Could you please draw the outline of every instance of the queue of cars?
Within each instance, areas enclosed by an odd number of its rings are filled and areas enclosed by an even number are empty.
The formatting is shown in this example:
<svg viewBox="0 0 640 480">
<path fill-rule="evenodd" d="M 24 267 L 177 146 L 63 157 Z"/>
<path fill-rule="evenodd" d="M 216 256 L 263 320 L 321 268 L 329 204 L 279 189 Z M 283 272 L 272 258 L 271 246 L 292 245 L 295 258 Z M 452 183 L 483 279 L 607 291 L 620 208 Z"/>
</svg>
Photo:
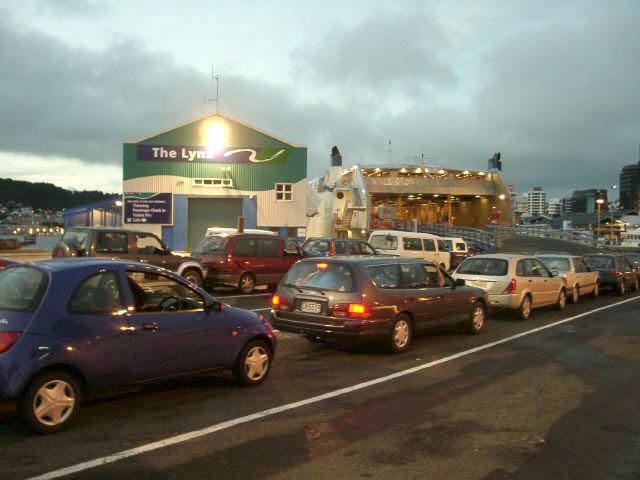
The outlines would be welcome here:
<svg viewBox="0 0 640 480">
<path fill-rule="evenodd" d="M 587 295 L 597 298 L 601 288 L 611 288 L 619 294 L 639 288 L 640 269 L 618 253 L 577 256 L 562 252 L 541 252 L 537 255 L 487 254 L 467 257 L 465 241 L 409 232 L 373 232 L 369 241 L 387 248 L 381 252 L 363 240 L 323 238 L 309 239 L 301 245 L 267 231 L 238 232 L 212 228 L 189 257 L 174 254 L 156 237 L 148 233 L 113 229 L 69 229 L 54 252 L 54 259 L 32 264 L 0 265 L 0 400 L 15 399 L 22 417 L 36 432 L 49 433 L 65 428 L 76 415 L 83 397 L 103 390 L 151 382 L 220 368 L 230 370 L 241 385 L 258 385 L 268 377 L 278 342 L 271 327 L 305 336 L 310 342 L 337 342 L 347 344 L 377 344 L 396 354 L 408 350 L 414 336 L 444 325 L 458 325 L 471 335 L 483 331 L 489 309 L 510 309 L 527 320 L 534 309 L 551 306 L 561 309 Z M 259 284 L 278 285 L 272 300 L 271 323 L 256 313 L 224 305 L 202 289 L 203 285 L 237 286 L 246 294 Z M 460 264 L 449 274 L 453 250 L 461 251 Z M 403 253 L 399 255 L 383 254 L 391 251 Z"/>
</svg>

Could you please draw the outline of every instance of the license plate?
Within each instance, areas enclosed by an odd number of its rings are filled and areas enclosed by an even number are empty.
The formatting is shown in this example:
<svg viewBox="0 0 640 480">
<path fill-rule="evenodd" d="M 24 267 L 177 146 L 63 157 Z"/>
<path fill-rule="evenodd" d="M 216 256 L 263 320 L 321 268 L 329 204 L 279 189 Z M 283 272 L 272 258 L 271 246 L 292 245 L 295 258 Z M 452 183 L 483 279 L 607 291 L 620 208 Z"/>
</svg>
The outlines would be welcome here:
<svg viewBox="0 0 640 480">
<path fill-rule="evenodd" d="M 465 284 L 469 286 L 485 289 L 489 287 L 489 282 L 479 281 L 465 281 Z"/>
<path fill-rule="evenodd" d="M 311 313 L 320 313 L 322 309 L 322 308 L 321 304 L 317 302 L 303 301 L 300 304 L 300 309 L 302 312 Z"/>
</svg>

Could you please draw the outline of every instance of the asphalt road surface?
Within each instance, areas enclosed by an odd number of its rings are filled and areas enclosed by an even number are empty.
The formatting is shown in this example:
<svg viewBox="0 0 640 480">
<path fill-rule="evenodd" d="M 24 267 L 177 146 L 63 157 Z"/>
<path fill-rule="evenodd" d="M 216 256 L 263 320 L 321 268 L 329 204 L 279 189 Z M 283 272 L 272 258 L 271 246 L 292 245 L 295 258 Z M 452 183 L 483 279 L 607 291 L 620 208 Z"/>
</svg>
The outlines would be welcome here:
<svg viewBox="0 0 640 480">
<path fill-rule="evenodd" d="M 18 422 L 11 407 L 0 410 L 0 478 L 118 478 L 320 479 L 392 478 L 519 479 L 635 479 L 640 478 L 640 296 L 619 297 L 605 293 L 599 300 L 586 299 L 561 311 L 540 310 L 526 323 L 504 314 L 492 315 L 481 335 L 469 336 L 451 328 L 415 339 L 410 352 L 392 356 L 372 348 L 350 350 L 312 344 L 292 334 L 280 334 L 280 347 L 268 382 L 257 388 L 237 388 L 226 375 L 192 378 L 152 386 L 86 403 L 72 428 L 53 436 L 35 436 Z M 266 309 L 270 298 L 266 294 L 255 296 L 227 296 L 225 302 L 251 309 Z"/>
</svg>

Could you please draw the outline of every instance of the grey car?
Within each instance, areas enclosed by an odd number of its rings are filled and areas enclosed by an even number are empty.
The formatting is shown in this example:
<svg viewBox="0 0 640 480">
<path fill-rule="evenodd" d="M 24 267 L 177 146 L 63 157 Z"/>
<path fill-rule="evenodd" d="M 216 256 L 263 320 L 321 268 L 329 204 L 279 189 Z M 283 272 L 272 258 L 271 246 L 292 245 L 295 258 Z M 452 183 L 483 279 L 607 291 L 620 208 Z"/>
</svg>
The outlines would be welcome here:
<svg viewBox="0 0 640 480">
<path fill-rule="evenodd" d="M 567 254 L 541 254 L 536 256 L 543 261 L 550 271 L 558 272 L 559 276 L 565 280 L 567 286 L 568 300 L 572 303 L 577 304 L 581 296 L 590 295 L 594 298 L 599 297 L 599 286 L 600 280 L 599 273 L 588 266 L 583 258 L 578 256 Z"/>
<path fill-rule="evenodd" d="M 479 333 L 484 327 L 488 300 L 481 289 L 465 286 L 463 281 L 455 281 L 442 269 L 425 260 L 399 257 L 360 257 L 311 258 L 302 260 L 292 267 L 279 285 L 273 298 L 272 321 L 274 327 L 283 331 L 301 334 L 311 341 L 333 341 L 352 344 L 375 342 L 383 343 L 389 351 L 397 353 L 407 349 L 413 336 L 434 327 L 447 324 L 463 324 L 469 333 Z"/>
</svg>

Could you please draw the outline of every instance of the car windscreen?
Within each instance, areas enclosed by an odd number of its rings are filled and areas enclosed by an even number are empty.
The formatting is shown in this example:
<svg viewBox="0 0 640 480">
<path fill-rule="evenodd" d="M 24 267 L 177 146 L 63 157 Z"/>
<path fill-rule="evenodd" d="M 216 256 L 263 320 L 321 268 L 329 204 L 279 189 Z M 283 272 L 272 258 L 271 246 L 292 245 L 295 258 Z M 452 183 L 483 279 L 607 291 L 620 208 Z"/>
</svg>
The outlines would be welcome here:
<svg viewBox="0 0 640 480">
<path fill-rule="evenodd" d="M 205 254 L 222 255 L 225 253 L 226 246 L 228 241 L 228 237 L 216 236 L 207 236 L 202 238 L 193 251 L 195 253 Z"/>
<path fill-rule="evenodd" d="M 85 230 L 68 230 L 63 234 L 62 240 L 68 247 L 72 248 L 76 248 L 81 245 L 82 245 L 87 252 L 90 248 L 90 232 Z"/>
<path fill-rule="evenodd" d="M 9 268 L 0 272 L 0 310 L 19 312 L 35 312 L 39 305 L 45 292 L 48 280 L 47 274 L 37 269 L 25 266 Z"/>
<path fill-rule="evenodd" d="M 615 265 L 614 258 L 610 256 L 584 256 L 583 258 L 589 267 L 597 269 L 615 269 Z"/>
<path fill-rule="evenodd" d="M 625 257 L 635 266 L 640 266 L 640 254 L 625 254 Z"/>
<path fill-rule="evenodd" d="M 465 244 L 464 243 L 456 242 L 455 245 L 455 250 L 459 252 L 465 252 L 467 249 Z"/>
<path fill-rule="evenodd" d="M 509 265 L 507 260 L 495 258 L 482 258 L 474 257 L 466 260 L 460 265 L 456 271 L 456 273 L 463 274 L 473 274 L 491 276 L 503 276 L 507 275 Z"/>
<path fill-rule="evenodd" d="M 353 292 L 356 284 L 354 271 L 348 265 L 329 262 L 300 262 L 293 266 L 288 272 L 282 281 L 280 285 L 315 289 L 323 291 Z"/>
<path fill-rule="evenodd" d="M 567 272 L 571 270 L 570 262 L 569 259 L 560 257 L 552 257 L 540 256 L 540 258 L 549 270 L 555 270 L 559 272 Z"/>
<path fill-rule="evenodd" d="M 304 243 L 302 247 L 303 251 L 308 252 L 328 253 L 330 250 L 330 240 L 311 239 Z"/>
<path fill-rule="evenodd" d="M 388 250 L 396 250 L 398 245 L 397 240 L 397 236 L 391 235 L 373 235 L 370 240 L 370 244 L 373 248 L 377 249 Z"/>
</svg>

